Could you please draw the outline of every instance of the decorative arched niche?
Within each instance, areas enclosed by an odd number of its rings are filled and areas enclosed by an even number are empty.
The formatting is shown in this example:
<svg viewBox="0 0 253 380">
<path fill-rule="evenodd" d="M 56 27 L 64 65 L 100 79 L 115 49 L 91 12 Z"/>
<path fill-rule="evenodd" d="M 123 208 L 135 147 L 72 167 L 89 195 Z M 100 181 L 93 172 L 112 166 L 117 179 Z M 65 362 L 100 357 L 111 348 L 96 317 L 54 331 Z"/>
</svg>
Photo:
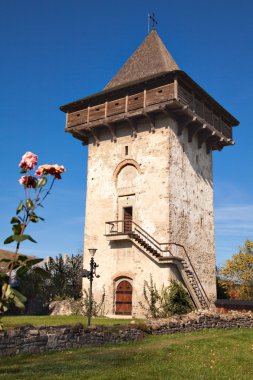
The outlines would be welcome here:
<svg viewBox="0 0 253 380">
<path fill-rule="evenodd" d="M 114 181 L 116 186 L 119 191 L 123 191 L 123 189 L 133 190 L 135 189 L 138 176 L 141 172 L 140 166 L 136 161 L 131 159 L 127 159 L 119 163 L 116 168 L 113 175 Z"/>
</svg>

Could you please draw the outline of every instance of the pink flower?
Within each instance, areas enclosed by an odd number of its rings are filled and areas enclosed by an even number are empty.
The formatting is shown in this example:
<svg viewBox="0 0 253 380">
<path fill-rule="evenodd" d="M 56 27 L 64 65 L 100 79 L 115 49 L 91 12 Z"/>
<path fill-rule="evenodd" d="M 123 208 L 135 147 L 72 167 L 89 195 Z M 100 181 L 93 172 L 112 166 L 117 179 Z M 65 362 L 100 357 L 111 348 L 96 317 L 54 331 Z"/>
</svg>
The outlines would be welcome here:
<svg viewBox="0 0 253 380">
<path fill-rule="evenodd" d="M 43 175 L 51 175 L 55 177 L 55 179 L 61 179 L 61 173 L 65 172 L 66 171 L 64 167 L 65 166 L 59 166 L 58 164 L 52 165 L 47 164 L 39 166 L 35 173 L 39 177 Z"/>
<path fill-rule="evenodd" d="M 35 177 L 31 176 L 22 176 L 19 180 L 19 182 L 20 184 L 25 186 L 27 188 L 36 188 L 37 183 L 37 179 Z"/>
<path fill-rule="evenodd" d="M 31 152 L 26 152 L 23 156 L 21 161 L 18 166 L 25 170 L 31 169 L 33 170 L 35 166 L 36 165 L 37 165 L 38 158 L 39 157 Z"/>
</svg>

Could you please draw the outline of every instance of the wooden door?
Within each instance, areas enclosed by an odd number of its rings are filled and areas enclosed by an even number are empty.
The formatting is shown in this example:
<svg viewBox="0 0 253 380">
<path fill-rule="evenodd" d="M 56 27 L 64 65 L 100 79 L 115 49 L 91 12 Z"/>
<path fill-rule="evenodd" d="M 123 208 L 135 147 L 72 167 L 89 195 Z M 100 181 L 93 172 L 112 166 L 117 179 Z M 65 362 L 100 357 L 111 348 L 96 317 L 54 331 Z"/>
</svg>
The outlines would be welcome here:
<svg viewBox="0 0 253 380">
<path fill-rule="evenodd" d="M 116 289 L 116 314 L 127 315 L 131 315 L 132 313 L 132 286 L 128 281 L 124 280 L 118 284 L 118 285 Z"/>
<path fill-rule="evenodd" d="M 128 207 L 124 208 L 124 233 L 128 233 L 132 231 L 132 216 L 133 212 L 132 207 Z"/>
</svg>

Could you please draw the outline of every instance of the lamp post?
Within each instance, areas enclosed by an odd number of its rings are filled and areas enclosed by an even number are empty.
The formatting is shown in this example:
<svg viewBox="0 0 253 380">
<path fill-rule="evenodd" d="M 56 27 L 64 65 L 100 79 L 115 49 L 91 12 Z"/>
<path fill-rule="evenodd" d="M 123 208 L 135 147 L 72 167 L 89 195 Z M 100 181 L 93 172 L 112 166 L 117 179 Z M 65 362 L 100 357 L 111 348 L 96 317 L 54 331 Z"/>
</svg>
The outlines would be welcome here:
<svg viewBox="0 0 253 380">
<path fill-rule="evenodd" d="M 100 276 L 96 274 L 96 269 L 99 265 L 95 263 L 94 258 L 95 252 L 96 254 L 97 249 L 93 248 L 90 248 L 89 251 L 91 256 L 90 265 L 90 270 L 83 269 L 83 277 L 86 277 L 90 282 L 89 293 L 89 297 L 88 316 L 88 326 L 90 326 L 91 319 L 92 315 L 92 285 L 94 277 L 99 278 Z"/>
</svg>

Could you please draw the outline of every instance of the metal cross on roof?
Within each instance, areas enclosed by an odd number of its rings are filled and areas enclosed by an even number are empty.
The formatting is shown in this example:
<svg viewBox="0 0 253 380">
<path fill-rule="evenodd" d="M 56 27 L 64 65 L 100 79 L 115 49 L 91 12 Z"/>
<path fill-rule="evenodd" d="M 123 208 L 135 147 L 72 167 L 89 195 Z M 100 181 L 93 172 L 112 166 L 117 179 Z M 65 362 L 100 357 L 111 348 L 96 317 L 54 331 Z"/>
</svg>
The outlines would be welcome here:
<svg viewBox="0 0 253 380">
<path fill-rule="evenodd" d="M 154 11 L 153 14 L 148 14 L 148 34 L 150 31 L 150 24 L 152 21 L 152 30 L 155 30 L 155 26 L 157 25 L 157 20 L 156 22 Z"/>
</svg>

